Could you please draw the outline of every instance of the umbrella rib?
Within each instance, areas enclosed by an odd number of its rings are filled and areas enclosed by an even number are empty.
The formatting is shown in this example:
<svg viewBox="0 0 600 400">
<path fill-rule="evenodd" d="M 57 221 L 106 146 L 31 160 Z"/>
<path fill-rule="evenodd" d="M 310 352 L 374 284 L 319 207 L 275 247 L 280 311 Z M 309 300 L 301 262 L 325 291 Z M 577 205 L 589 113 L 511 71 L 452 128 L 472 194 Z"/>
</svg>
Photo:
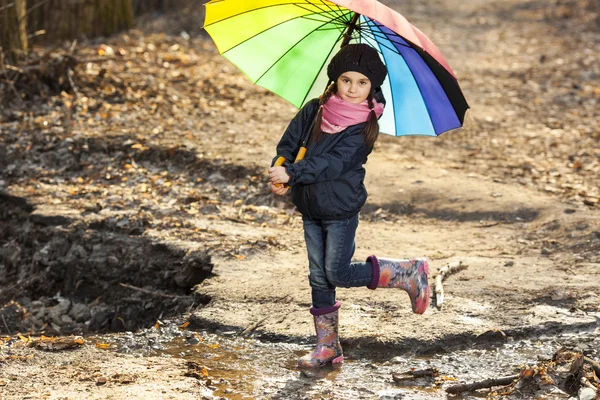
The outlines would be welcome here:
<svg viewBox="0 0 600 400">
<path fill-rule="evenodd" d="M 345 29 L 346 24 L 349 20 L 343 20 L 351 11 L 345 8 L 346 12 L 343 12 L 341 8 L 338 8 L 337 10 L 330 7 L 329 6 L 325 9 L 314 3 L 309 3 L 324 12 L 320 13 L 313 13 L 312 15 L 332 14 L 337 16 L 335 18 L 324 21 L 317 21 L 320 22 L 325 22 L 332 25 L 337 29 Z M 298 7 L 310 11 L 312 11 L 297 4 L 294 4 Z M 302 16 L 302 18 L 309 19 L 307 16 Z M 339 22 L 340 20 L 344 21 Z"/>
<path fill-rule="evenodd" d="M 308 1 L 305 3 L 307 3 L 322 11 L 322 13 L 316 13 L 312 10 L 309 8 L 304 6 L 304 4 L 299 4 L 297 3 L 293 4 L 297 7 L 310 12 L 314 14 L 311 15 L 318 15 L 327 13 L 329 12 L 325 9 L 324 9 L 317 4 L 312 3 Z M 334 10 L 330 10 L 332 13 L 337 15 L 337 12 Z M 306 18 L 305 14 L 303 17 Z M 322 22 L 324 21 L 320 21 L 318 22 Z"/>
<path fill-rule="evenodd" d="M 413 70 L 409 67 L 408 70 L 413 78 L 415 82 L 416 87 L 417 87 L 422 98 L 423 98 L 423 95 L 421 87 L 419 84 L 419 82 L 414 74 Z M 433 122 L 430 110 L 426 102 L 424 102 L 425 108 L 426 110 L 432 125 L 433 126 Z M 390 86 L 390 92 L 392 95 L 392 102 L 394 96 L 393 91 L 391 85 Z M 408 46 L 407 47 L 414 51 L 417 51 Z M 377 29 L 381 29 L 376 24 Z M 381 32 L 385 37 L 385 35 L 386 34 L 381 31 Z M 435 127 L 432 128 L 434 128 L 434 134 L 435 132 Z M 397 52 L 401 55 L 401 53 Z M 401 43 L 398 44 L 402 45 Z M 437 133 L 436 136 L 438 136 Z M 384 58 L 385 60 L 385 55 Z"/>
<path fill-rule="evenodd" d="M 339 5 L 337 9 L 335 9 L 325 2 L 326 1 L 321 0 L 321 4 L 322 4 L 328 9 L 332 12 L 336 14 L 340 17 L 344 16 L 345 14 Z M 310 3 L 318 7 L 319 7 L 317 4 L 313 3 Z"/>
<path fill-rule="evenodd" d="M 307 9 L 299 6 L 307 3 L 297 3 L 275 4 L 259 7 L 249 10 L 244 11 L 227 17 L 217 21 L 215 21 L 206 25 L 206 24 L 201 27 L 203 29 L 207 27 L 227 20 L 233 18 L 249 13 L 251 13 L 258 10 L 270 8 L 274 7 L 278 7 L 292 5 L 305 9 Z M 299 17 L 295 17 L 292 19 L 294 19 Z M 317 8 L 322 9 L 318 7 L 317 5 Z M 320 13 L 316 13 L 314 14 L 318 14 Z"/>
<path fill-rule="evenodd" d="M 281 22 L 277 24 L 273 25 L 262 31 L 257 33 L 254 35 L 242 41 L 241 41 L 234 46 L 228 49 L 222 53 L 223 55 L 228 52 L 234 49 L 250 40 L 263 33 L 273 28 L 299 18 L 303 18 L 305 16 L 298 16 Z M 323 26 L 329 24 L 333 20 L 329 20 L 320 25 Z M 315 31 L 315 30 L 319 30 L 320 27 L 312 31 L 311 32 L 311 33 Z M 316 21 L 319 22 L 324 22 L 322 21 Z"/>
<path fill-rule="evenodd" d="M 337 25 L 330 28 L 321 28 L 317 30 L 322 31 L 340 30 L 342 32 L 345 30 L 342 28 L 346 27 L 341 25 Z M 320 22 L 322 21 L 318 21 L 316 22 Z"/>
<path fill-rule="evenodd" d="M 273 63 L 255 82 L 257 83 L 263 77 L 284 57 L 293 49 L 306 38 L 313 33 L 317 31 L 321 27 L 325 25 L 326 25 L 326 23 L 312 30 L 299 40 L 292 46 Z"/>
<path fill-rule="evenodd" d="M 369 19 L 366 24 L 369 28 L 368 32 L 370 33 L 372 38 L 376 40 L 379 44 L 378 38 L 383 39 L 395 44 L 408 48 L 412 48 L 412 46 L 402 43 L 396 42 L 391 40 L 388 35 L 380 31 L 374 32 L 372 28 L 377 26 L 377 29 L 380 29 L 378 24 L 374 23 L 373 20 Z M 394 52 L 400 54 L 398 49 L 381 44 L 385 47 Z M 390 36 L 400 38 L 405 40 L 400 34 L 399 36 L 396 32 L 390 31 L 394 34 Z"/>
<path fill-rule="evenodd" d="M 379 36 L 372 34 L 370 37 L 372 39 L 380 45 L 397 54 L 400 54 L 400 52 L 395 48 L 383 43 L 376 39 L 378 39 L 378 38 L 382 39 L 386 39 L 389 41 L 385 36 Z M 366 34 L 365 33 L 366 38 L 370 36 Z M 380 53 L 382 52 L 380 51 L 379 51 Z M 409 47 L 411 46 L 406 46 Z"/>
<path fill-rule="evenodd" d="M 345 22 L 339 22 L 340 19 L 345 18 L 347 14 L 346 15 L 342 15 L 330 20 L 326 21 L 327 22 L 323 25 L 332 25 L 332 28 L 317 28 L 317 30 L 322 31 L 324 31 L 338 29 L 342 34 L 345 30 L 346 26 Z M 348 11 L 348 13 L 352 12 L 353 11 Z"/>
<path fill-rule="evenodd" d="M 324 12 L 328 12 L 326 11 L 328 10 L 335 14 L 339 16 L 341 11 L 342 11 L 342 8 L 338 6 L 338 9 L 334 9 L 328 6 L 325 8 L 321 7 L 320 5 L 316 3 L 312 3 L 311 1 L 307 0 L 304 2 L 306 3 L 299 4 L 301 3 L 294 3 L 295 6 L 308 11 L 312 11 L 311 9 L 305 6 L 305 4 L 309 4 Z"/>
<path fill-rule="evenodd" d="M 321 4 L 322 4 L 327 7 L 323 8 L 318 3 L 314 2 L 314 3 L 309 0 L 305 0 L 305 3 L 293 3 L 295 6 L 303 9 L 309 11 L 313 11 L 308 8 L 304 5 L 308 4 L 317 8 L 325 13 L 329 11 L 330 12 L 339 16 L 344 15 L 342 10 L 345 9 L 340 6 L 339 5 L 337 9 L 335 9 L 331 7 L 326 4 L 321 0 Z"/>
<path fill-rule="evenodd" d="M 394 100 L 394 93 L 393 88 L 390 80 L 389 84 L 390 88 L 390 97 L 391 95 L 390 103 L 392 106 L 392 110 L 389 111 L 394 112 L 394 106 L 393 108 Z M 381 52 L 381 55 L 386 66 L 387 68 L 388 64 L 385 54 L 380 50 L 382 49 L 377 49 L 380 54 Z M 367 26 L 369 26 L 371 32 L 372 32 L 372 28 L 369 23 L 372 20 L 368 20 L 367 22 Z M 383 45 L 379 41 L 375 40 L 375 42 L 378 46 L 382 46 Z M 389 80 L 389 75 L 390 73 L 388 70 L 388 78 Z M 396 132 L 393 133 L 397 136 Z"/>
<path fill-rule="evenodd" d="M 335 46 L 339 43 L 342 37 L 343 37 L 344 31 L 342 31 L 335 42 L 334 43 L 329 52 L 327 57 L 324 60 L 319 70 L 320 71 L 322 70 L 329 57 L 334 50 Z M 313 82 L 311 86 L 310 85 L 303 99 L 302 103 L 303 105 L 307 98 L 310 91 L 310 90 L 314 85 L 315 82 L 318 77 L 318 73 Z"/>
<path fill-rule="evenodd" d="M 341 23 L 340 23 L 336 25 L 336 23 L 331 23 L 335 20 L 320 20 L 316 18 L 312 18 L 308 16 L 301 16 L 297 18 L 299 18 L 319 22 L 327 22 L 325 23 L 334 25 L 334 27 L 330 29 L 340 29 L 339 26 L 345 26 Z M 322 15 L 320 14 L 312 14 L 315 15 Z"/>
<path fill-rule="evenodd" d="M 390 38 L 389 37 L 391 36 L 397 38 L 399 38 L 405 41 L 407 40 L 402 36 L 395 32 L 391 30 L 389 31 L 393 34 L 389 35 L 388 34 L 381 32 L 382 31 L 376 33 L 371 31 L 374 37 L 381 37 L 390 41 L 391 42 Z M 412 48 L 412 46 L 403 43 L 395 42 L 394 43 L 405 47 Z M 374 26 L 380 29 L 380 25 L 376 23 L 372 20 L 367 21 L 369 22 Z"/>
</svg>

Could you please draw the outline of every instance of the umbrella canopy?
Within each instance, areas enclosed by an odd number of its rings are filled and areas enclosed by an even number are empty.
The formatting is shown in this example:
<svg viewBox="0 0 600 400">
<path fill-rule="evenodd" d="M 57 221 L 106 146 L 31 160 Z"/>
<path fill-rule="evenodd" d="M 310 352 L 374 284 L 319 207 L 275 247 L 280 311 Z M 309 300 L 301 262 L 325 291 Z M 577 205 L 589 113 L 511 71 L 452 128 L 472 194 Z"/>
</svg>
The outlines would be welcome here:
<svg viewBox="0 0 600 400">
<path fill-rule="evenodd" d="M 255 83 L 277 94 L 299 108 L 311 99 L 320 96 L 328 84 L 327 65 L 341 47 L 349 43 L 366 43 L 378 51 L 388 70 L 388 75 L 381 88 L 387 102 L 385 111 L 379 122 L 381 132 L 393 135 L 423 135 L 436 136 L 449 130 L 461 127 L 468 105 L 461 91 L 454 73 L 447 62 L 431 40 L 398 13 L 375 0 L 211 0 L 206 6 L 205 29 L 211 36 L 220 52 L 240 69 Z"/>
</svg>

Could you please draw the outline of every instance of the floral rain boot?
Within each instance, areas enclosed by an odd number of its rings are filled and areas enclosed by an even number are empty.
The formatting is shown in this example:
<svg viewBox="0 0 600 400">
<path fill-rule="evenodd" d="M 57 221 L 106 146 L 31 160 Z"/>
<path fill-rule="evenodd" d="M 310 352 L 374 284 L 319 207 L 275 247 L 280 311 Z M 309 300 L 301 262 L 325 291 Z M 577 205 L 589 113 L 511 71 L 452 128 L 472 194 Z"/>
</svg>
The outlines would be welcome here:
<svg viewBox="0 0 600 400">
<path fill-rule="evenodd" d="M 401 288 L 407 292 L 411 300 L 413 313 L 422 314 L 426 311 L 429 304 L 430 298 L 430 289 L 428 283 L 429 268 L 427 259 L 423 258 L 413 259 L 395 259 L 377 258 L 375 255 L 368 257 L 367 261 L 371 262 L 373 267 L 373 278 L 371 283 L 368 287 L 369 289 L 384 288 Z"/>
<path fill-rule="evenodd" d="M 342 349 L 339 341 L 338 330 L 338 310 L 342 304 L 339 301 L 334 306 L 325 308 L 311 308 L 310 311 L 314 318 L 314 322 L 317 341 L 317 346 L 312 352 L 298 359 L 298 367 L 303 368 L 316 368 L 325 366 L 329 363 L 336 364 L 342 363 L 343 359 Z"/>
</svg>

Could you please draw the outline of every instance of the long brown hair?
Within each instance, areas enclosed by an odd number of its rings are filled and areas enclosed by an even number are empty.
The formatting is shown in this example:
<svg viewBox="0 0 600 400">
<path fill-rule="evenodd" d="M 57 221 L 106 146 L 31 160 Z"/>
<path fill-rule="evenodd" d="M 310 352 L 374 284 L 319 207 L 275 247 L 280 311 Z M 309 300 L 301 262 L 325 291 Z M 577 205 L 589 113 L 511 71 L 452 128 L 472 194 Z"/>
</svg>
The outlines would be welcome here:
<svg viewBox="0 0 600 400">
<path fill-rule="evenodd" d="M 363 131 L 365 142 L 369 147 L 372 147 L 377 139 L 379 132 L 379 128 L 377 116 L 374 110 L 373 93 L 371 92 L 367 98 L 370 111 L 367 121 L 367 123 Z M 319 99 L 319 107 L 314 123 L 313 129 L 311 133 L 311 139 L 317 143 L 322 139 L 324 133 L 321 129 L 322 115 L 322 107 L 329 99 L 333 94 L 337 93 L 337 85 L 335 81 L 334 83 L 330 84 L 323 94 Z"/>
</svg>

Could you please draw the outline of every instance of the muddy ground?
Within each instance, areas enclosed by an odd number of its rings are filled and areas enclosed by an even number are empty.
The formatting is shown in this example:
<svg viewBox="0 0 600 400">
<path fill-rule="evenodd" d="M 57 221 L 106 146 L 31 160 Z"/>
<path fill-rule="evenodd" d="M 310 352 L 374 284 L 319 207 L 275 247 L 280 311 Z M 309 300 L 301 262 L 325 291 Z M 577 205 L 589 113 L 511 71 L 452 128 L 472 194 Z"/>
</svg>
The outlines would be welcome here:
<svg viewBox="0 0 600 400">
<path fill-rule="evenodd" d="M 125 34 L 77 43 L 73 83 L 58 71 L 55 81 L 15 78 L 14 89 L 21 93 L 19 101 L 5 84 L 0 123 L 0 334 L 0 398 L 256 398 L 441 398 L 450 382 L 507 375 L 520 366 L 550 356 L 563 345 L 600 361 L 600 188 L 600 85 L 600 18 L 594 2 L 470 1 L 387 1 L 435 41 L 455 70 L 470 106 L 464 129 L 433 138 L 381 136 L 367 166 L 368 203 L 362 211 L 355 256 L 429 257 L 433 273 L 450 262 L 461 261 L 469 267 L 446 280 L 444 305 L 413 316 L 406 293 L 387 290 L 340 290 L 340 330 L 348 361 L 346 369 L 308 378 L 294 369 L 293 359 L 310 347 L 313 335 L 301 221 L 288 199 L 271 196 L 265 171 L 280 135 L 296 110 L 284 101 L 249 82 L 236 68 L 218 55 L 209 38 L 200 32 L 201 9 L 159 17 Z M 433 363 L 448 380 L 400 391 L 390 378 L 393 369 L 417 367 Z M 84 343 L 67 350 L 50 352 L 34 341 L 41 336 L 83 335 Z M 216 360 L 239 365 L 236 375 L 214 366 Z M 560 399 L 565 391 L 543 395 Z"/>
</svg>

